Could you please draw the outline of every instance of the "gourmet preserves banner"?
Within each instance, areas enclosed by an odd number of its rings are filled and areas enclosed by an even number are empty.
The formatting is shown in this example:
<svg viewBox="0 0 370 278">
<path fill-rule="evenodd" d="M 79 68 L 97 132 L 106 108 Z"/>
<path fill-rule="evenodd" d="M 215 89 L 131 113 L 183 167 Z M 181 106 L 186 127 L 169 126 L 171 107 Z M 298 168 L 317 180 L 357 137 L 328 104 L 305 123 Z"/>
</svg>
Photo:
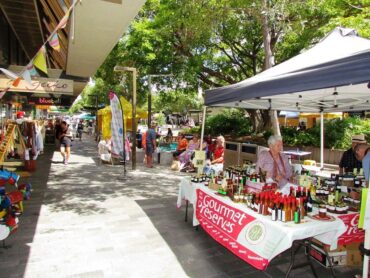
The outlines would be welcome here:
<svg viewBox="0 0 370 278">
<path fill-rule="evenodd" d="M 217 241 L 236 255 L 244 260 L 258 269 L 263 270 L 267 267 L 269 260 L 257 254 L 249 249 L 247 245 L 255 245 L 253 249 L 258 249 L 258 244 L 265 240 L 266 232 L 264 224 L 255 218 L 236 208 L 228 205 L 213 197 L 198 188 L 197 193 L 196 216 L 203 229 Z"/>
<path fill-rule="evenodd" d="M 359 216 L 361 215 L 358 213 L 354 213 L 350 214 L 342 215 L 337 216 L 343 221 L 346 226 L 346 231 L 339 237 L 338 241 L 338 245 L 342 245 L 357 242 L 363 242 L 364 240 L 365 234 L 364 230 L 358 228 Z"/>
</svg>

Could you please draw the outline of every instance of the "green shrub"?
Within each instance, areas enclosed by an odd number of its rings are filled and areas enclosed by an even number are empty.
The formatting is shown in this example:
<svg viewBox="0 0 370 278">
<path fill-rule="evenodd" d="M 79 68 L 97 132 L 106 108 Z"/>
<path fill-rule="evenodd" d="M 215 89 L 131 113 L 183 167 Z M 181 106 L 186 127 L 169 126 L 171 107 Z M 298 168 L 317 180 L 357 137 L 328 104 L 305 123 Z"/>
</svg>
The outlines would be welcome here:
<svg viewBox="0 0 370 278">
<path fill-rule="evenodd" d="M 343 149 L 348 149 L 351 145 L 351 137 L 355 134 L 365 134 L 366 138 L 370 140 L 370 119 L 365 119 L 365 120 L 355 117 L 350 117 L 343 119 L 339 119 L 325 120 L 324 125 L 324 145 L 326 148 Z M 315 126 L 305 131 L 298 131 L 294 128 L 281 127 L 281 131 L 285 145 L 294 146 L 313 146 L 320 147 L 320 123 L 317 123 Z"/>
<path fill-rule="evenodd" d="M 230 135 L 234 137 L 249 135 L 251 131 L 252 126 L 250 120 L 246 118 L 244 113 L 242 110 L 234 109 L 224 109 L 223 113 L 208 117 L 206 120 L 205 130 L 205 134 L 211 134 L 212 136 L 225 135 Z"/>
</svg>

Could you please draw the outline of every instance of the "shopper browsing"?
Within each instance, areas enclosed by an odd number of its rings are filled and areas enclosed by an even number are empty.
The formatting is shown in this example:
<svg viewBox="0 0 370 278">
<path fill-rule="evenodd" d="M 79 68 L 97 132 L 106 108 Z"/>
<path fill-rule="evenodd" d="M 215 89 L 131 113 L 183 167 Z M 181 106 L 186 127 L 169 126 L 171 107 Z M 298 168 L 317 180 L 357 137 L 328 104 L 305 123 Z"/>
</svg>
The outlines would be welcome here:
<svg viewBox="0 0 370 278">
<path fill-rule="evenodd" d="M 62 121 L 61 124 L 61 129 L 59 135 L 60 147 L 60 151 L 63 158 L 63 162 L 66 166 L 67 165 L 70 157 L 70 151 L 71 143 L 72 133 L 69 128 L 69 126 L 66 121 Z"/>
</svg>

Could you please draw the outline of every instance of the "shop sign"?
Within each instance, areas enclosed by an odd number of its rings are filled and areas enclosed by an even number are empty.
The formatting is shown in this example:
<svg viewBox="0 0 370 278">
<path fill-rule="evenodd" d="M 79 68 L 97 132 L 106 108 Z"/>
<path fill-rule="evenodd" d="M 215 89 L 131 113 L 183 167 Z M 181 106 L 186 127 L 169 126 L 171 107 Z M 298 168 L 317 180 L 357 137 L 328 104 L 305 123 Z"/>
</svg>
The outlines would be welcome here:
<svg viewBox="0 0 370 278">
<path fill-rule="evenodd" d="M 265 270 L 269 262 L 268 257 L 257 254 L 258 253 L 263 253 L 266 248 L 267 229 L 263 223 L 252 216 L 213 197 L 200 189 L 196 189 L 197 196 L 196 211 L 196 216 L 200 224 L 205 231 L 218 242 L 239 257 L 258 269 Z"/>
<path fill-rule="evenodd" d="M 66 106 L 70 105 L 70 101 L 68 99 L 58 98 L 37 97 L 30 97 L 29 100 L 29 104 L 40 105 L 44 105 L 51 106 L 49 105 L 60 106 Z"/>
<path fill-rule="evenodd" d="M 36 79 L 38 80 L 32 80 L 31 84 L 22 79 L 17 87 L 11 86 L 9 91 L 21 92 L 54 93 L 73 94 L 73 80 L 59 79 L 41 78 Z M 6 88 L 12 84 L 13 80 L 5 78 L 0 78 L 0 89 Z"/>
<path fill-rule="evenodd" d="M 338 245 L 342 245 L 352 243 L 359 242 L 363 242 L 364 240 L 365 234 L 363 229 L 359 229 L 358 226 L 359 218 L 360 214 L 358 213 L 351 213 L 353 214 L 339 215 L 338 214 L 338 218 L 339 218 L 343 221 L 346 226 L 346 230 L 338 239 Z"/>
</svg>

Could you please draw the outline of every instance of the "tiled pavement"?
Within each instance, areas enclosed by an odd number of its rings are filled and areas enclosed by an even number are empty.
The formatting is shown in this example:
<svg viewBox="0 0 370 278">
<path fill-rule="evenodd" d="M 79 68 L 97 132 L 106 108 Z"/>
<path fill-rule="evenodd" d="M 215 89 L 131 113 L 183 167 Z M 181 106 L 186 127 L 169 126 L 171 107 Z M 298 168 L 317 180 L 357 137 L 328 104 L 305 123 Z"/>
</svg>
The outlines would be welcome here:
<svg viewBox="0 0 370 278">
<path fill-rule="evenodd" d="M 100 165 L 97 158 L 95 143 L 91 140 L 86 142 L 76 142 L 72 148 L 73 156 L 68 166 L 62 165 L 60 154 L 49 146 L 38 161 L 38 169 L 29 180 L 34 188 L 31 200 L 25 203 L 25 212 L 21 217 L 18 231 L 6 241 L 9 249 L 0 249 L 0 277 L 150 277 L 283 277 L 289 263 L 289 253 L 287 252 L 274 259 L 266 272 L 258 271 L 229 252 L 213 240 L 201 228 L 197 231 L 191 225 L 191 221 L 184 223 L 184 208 L 176 209 L 176 200 L 180 176 L 162 167 L 147 170 L 139 164 L 136 171 L 129 171 L 126 179 L 123 175 L 121 166 Z M 359 272 L 359 268 L 336 267 L 338 277 L 350 277 Z M 308 267 L 291 272 L 291 277 L 313 277 Z M 320 277 L 330 277 L 330 272 L 319 265 L 315 264 Z M 298 256 L 298 261 L 305 259 L 302 251 Z"/>
</svg>

